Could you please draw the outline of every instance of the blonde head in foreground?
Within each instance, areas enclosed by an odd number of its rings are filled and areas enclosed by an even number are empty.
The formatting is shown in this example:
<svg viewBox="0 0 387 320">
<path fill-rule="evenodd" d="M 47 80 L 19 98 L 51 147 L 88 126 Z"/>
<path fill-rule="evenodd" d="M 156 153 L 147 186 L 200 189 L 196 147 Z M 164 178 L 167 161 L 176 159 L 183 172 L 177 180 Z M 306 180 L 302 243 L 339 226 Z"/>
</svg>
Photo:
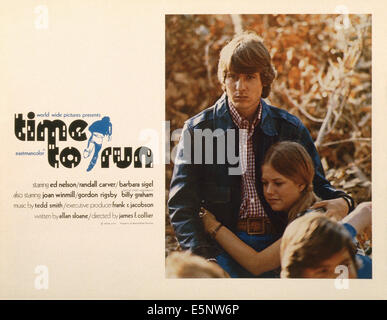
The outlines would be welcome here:
<svg viewBox="0 0 387 320">
<path fill-rule="evenodd" d="M 190 251 L 178 252 L 179 251 L 171 253 L 166 260 L 166 277 L 169 278 L 229 278 L 229 276 L 220 266 L 215 263 L 208 261 L 202 257 L 192 254 Z"/>
<path fill-rule="evenodd" d="M 356 249 L 349 233 L 343 225 L 326 217 L 325 215 L 318 212 L 310 212 L 292 222 L 286 229 L 283 236 L 280 249 L 281 257 L 281 278 L 337 278 L 338 274 L 336 270 L 338 266 L 345 266 L 348 271 L 348 278 L 357 278 Z"/>
</svg>

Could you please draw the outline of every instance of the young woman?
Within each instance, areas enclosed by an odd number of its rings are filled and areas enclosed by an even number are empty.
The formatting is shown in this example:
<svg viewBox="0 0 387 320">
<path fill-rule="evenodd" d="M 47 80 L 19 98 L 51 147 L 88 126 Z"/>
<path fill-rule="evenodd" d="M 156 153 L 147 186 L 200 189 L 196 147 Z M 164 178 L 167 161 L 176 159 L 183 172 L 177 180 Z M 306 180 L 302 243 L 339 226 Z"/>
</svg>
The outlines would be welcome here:
<svg viewBox="0 0 387 320">
<path fill-rule="evenodd" d="M 312 160 L 306 150 L 299 144 L 295 142 L 285 141 L 273 145 L 266 153 L 262 167 L 262 181 L 264 197 L 273 210 L 286 212 L 288 216 L 288 223 L 296 218 L 297 214 L 306 210 L 316 201 L 316 197 L 313 191 L 313 185 L 314 169 Z M 203 211 L 202 217 L 205 228 L 230 256 L 253 275 L 259 275 L 280 267 L 280 245 L 281 239 L 274 242 L 267 242 L 253 248 L 241 240 L 240 238 L 244 239 L 243 232 L 238 232 L 238 236 L 218 222 L 214 216 L 207 211 Z M 218 258 L 218 262 L 232 277 L 234 266 L 224 265 Z M 262 238 L 262 241 L 267 241 L 267 239 Z M 258 243 L 261 240 L 257 238 Z"/>
</svg>

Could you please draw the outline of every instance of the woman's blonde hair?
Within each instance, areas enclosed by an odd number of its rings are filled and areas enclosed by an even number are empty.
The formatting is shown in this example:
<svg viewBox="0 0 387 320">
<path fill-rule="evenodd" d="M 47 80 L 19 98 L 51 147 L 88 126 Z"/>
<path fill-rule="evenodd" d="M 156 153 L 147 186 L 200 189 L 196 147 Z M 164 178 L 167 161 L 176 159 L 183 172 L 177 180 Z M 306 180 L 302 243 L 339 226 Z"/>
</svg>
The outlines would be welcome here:
<svg viewBox="0 0 387 320">
<path fill-rule="evenodd" d="M 304 184 L 305 186 L 299 199 L 293 204 L 288 213 L 288 223 L 295 219 L 297 215 L 310 207 L 317 199 L 313 191 L 314 166 L 311 157 L 302 145 L 296 142 L 290 141 L 283 141 L 272 145 L 266 153 L 264 158 L 263 165 L 267 164 L 271 166 L 274 170 L 298 184 Z"/>
<path fill-rule="evenodd" d="M 280 250 L 281 258 L 281 278 L 302 278 L 306 268 L 316 268 L 325 260 L 330 258 L 331 256 L 345 248 L 347 249 L 356 267 L 358 267 L 356 260 L 356 248 L 349 233 L 341 223 L 331 220 L 323 214 L 316 211 L 308 213 L 289 224 L 284 233 L 281 242 Z"/>
</svg>

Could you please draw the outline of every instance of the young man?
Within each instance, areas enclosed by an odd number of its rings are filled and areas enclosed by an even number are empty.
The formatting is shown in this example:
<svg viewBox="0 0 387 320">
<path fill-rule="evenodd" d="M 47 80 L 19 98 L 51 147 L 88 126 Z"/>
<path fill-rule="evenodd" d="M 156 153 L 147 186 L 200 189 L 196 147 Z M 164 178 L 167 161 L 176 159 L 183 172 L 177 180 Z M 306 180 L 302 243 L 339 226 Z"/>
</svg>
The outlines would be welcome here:
<svg viewBox="0 0 387 320">
<path fill-rule="evenodd" d="M 218 68 L 218 77 L 224 91 L 222 97 L 211 107 L 186 121 L 178 148 L 171 185 L 168 205 L 172 225 L 182 248 L 211 259 L 217 258 L 222 251 L 211 238 L 206 235 L 199 217 L 199 213 L 201 206 L 213 213 L 220 222 L 234 232 L 243 230 L 249 238 L 257 236 L 266 241 L 265 246 L 270 245 L 282 235 L 287 223 L 287 215 L 280 212 L 273 212 L 263 196 L 261 181 L 261 164 L 265 153 L 271 145 L 280 140 L 288 140 L 300 142 L 312 157 L 315 167 L 314 190 L 319 197 L 326 200 L 316 206 L 324 206 L 327 210 L 327 214 L 341 219 L 353 208 L 353 200 L 344 192 L 335 190 L 325 178 L 322 166 L 309 132 L 298 118 L 281 109 L 268 105 L 262 98 L 268 97 L 275 73 L 271 63 L 271 57 L 258 36 L 253 33 L 245 33 L 237 36 L 221 50 Z M 234 263 L 230 256 L 222 256 L 220 264 Z M 199 133 L 212 132 L 212 143 L 208 143 L 208 139 Z M 238 155 L 237 169 L 231 155 Z"/>
</svg>

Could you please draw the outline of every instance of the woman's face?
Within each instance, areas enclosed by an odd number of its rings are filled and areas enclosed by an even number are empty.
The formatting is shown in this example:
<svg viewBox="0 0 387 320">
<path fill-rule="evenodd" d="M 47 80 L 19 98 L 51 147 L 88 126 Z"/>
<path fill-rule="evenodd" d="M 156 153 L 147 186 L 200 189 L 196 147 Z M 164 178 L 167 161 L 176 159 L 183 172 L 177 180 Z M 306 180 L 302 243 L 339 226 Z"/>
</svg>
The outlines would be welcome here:
<svg viewBox="0 0 387 320">
<path fill-rule="evenodd" d="M 304 184 L 297 184 L 292 180 L 282 175 L 272 168 L 272 166 L 268 164 L 262 165 L 262 181 L 264 196 L 266 200 L 274 211 L 283 211 L 288 212 L 301 195 L 301 193 L 305 186 Z"/>
</svg>

